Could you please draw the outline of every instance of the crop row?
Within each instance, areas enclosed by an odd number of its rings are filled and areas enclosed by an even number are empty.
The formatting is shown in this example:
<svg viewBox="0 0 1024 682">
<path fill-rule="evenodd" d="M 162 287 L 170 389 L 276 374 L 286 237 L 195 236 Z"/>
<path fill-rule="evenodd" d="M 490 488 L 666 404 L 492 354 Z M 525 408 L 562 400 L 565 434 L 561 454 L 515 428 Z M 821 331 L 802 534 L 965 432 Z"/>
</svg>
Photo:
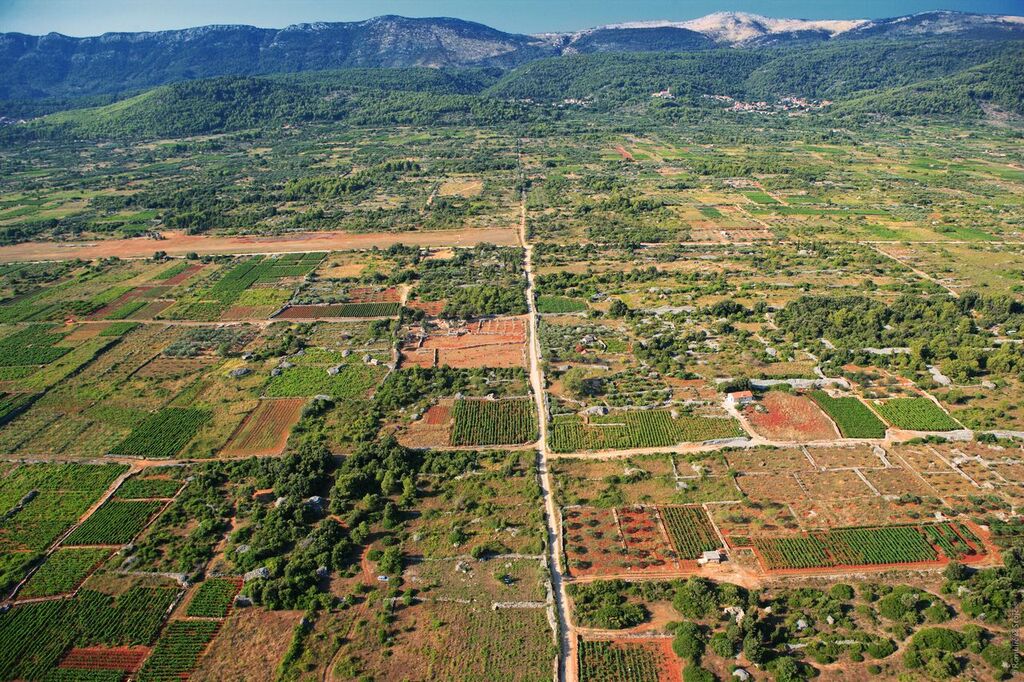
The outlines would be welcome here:
<svg viewBox="0 0 1024 682">
<path fill-rule="evenodd" d="M 579 641 L 579 682 L 659 682 L 659 662 L 657 654 L 650 648 L 642 644 L 601 641 Z"/>
<path fill-rule="evenodd" d="M 32 325 L 0 339 L 0 367 L 31 365 L 42 365 L 47 364 L 61 357 L 70 351 L 70 347 L 61 347 L 54 345 L 63 339 L 63 335 L 52 333 L 50 325 Z"/>
<path fill-rule="evenodd" d="M 67 649 L 72 646 L 105 645 L 109 646 L 150 645 L 155 638 L 170 606 L 178 596 L 174 589 L 133 587 L 117 598 L 90 590 L 82 590 L 72 599 L 42 601 L 14 607 L 0 615 L 0 678 L 7 680 L 21 679 L 32 680 L 42 679 L 56 666 Z"/>
<path fill-rule="evenodd" d="M 138 682 L 160 682 L 184 679 L 196 666 L 200 658 L 220 628 L 220 621 L 193 621 L 177 620 L 169 623 L 137 676 Z"/>
<path fill-rule="evenodd" d="M 112 454 L 135 456 L 143 456 L 151 458 L 171 458 L 185 446 L 211 417 L 210 411 L 196 408 L 165 408 L 158 412 L 151 414 L 141 423 L 119 444 L 111 450 Z"/>
<path fill-rule="evenodd" d="M 894 398 L 874 403 L 877 409 L 884 419 L 897 428 L 918 431 L 951 431 L 963 428 L 959 424 L 928 398 L 918 397 L 916 398 Z"/>
<path fill-rule="evenodd" d="M 122 499 L 163 499 L 173 497 L 182 486 L 181 482 L 173 479 L 132 477 L 126 480 L 115 492 L 115 498 Z"/>
<path fill-rule="evenodd" d="M 691 506 L 666 506 L 659 509 L 677 554 L 683 559 L 694 559 L 699 558 L 702 552 L 714 550 L 722 545 L 707 515 L 702 508 Z"/>
<path fill-rule="evenodd" d="M 240 581 L 226 578 L 210 578 L 202 583 L 192 598 L 188 605 L 186 613 L 188 616 L 222 618 L 227 616 L 233 601 L 240 589 Z"/>
<path fill-rule="evenodd" d="M 0 520 L 0 550 L 22 549 L 43 550 L 79 518 L 101 495 L 114 480 L 128 468 L 122 465 L 47 464 L 33 464 L 19 467 L 0 480 L 0 508 L 8 515 Z"/>
<path fill-rule="evenodd" d="M 620 449 L 655 447 L 668 447 L 681 442 L 699 442 L 729 438 L 743 435 L 734 420 L 688 415 L 684 415 L 674 419 L 667 410 L 636 410 L 620 412 L 600 417 L 592 417 L 589 424 L 584 424 L 577 415 L 557 416 L 552 423 L 550 447 L 556 452 L 571 452 L 581 450 Z"/>
<path fill-rule="evenodd" d="M 528 398 L 505 400 L 459 400 L 455 402 L 453 410 L 454 422 L 451 439 L 453 445 L 509 445 L 527 443 L 536 440 L 538 436 L 538 426 L 535 406 L 532 400 Z"/>
<path fill-rule="evenodd" d="M 797 569 L 865 565 L 900 564 L 934 561 L 939 558 L 928 539 L 932 531 L 915 526 L 890 526 L 874 528 L 848 528 L 817 532 L 807 535 L 775 537 L 759 537 L 754 539 L 754 546 L 768 569 Z"/>
<path fill-rule="evenodd" d="M 164 503 L 159 501 L 126 501 L 110 500 L 93 513 L 84 523 L 72 532 L 65 542 L 68 546 L 81 545 L 111 545 L 126 544 L 132 541 L 148 523 L 149 519 L 161 509 Z"/>
<path fill-rule="evenodd" d="M 20 591 L 18 595 L 21 599 L 56 595 L 71 592 L 85 579 L 92 570 L 96 566 L 110 555 L 110 550 L 90 548 L 62 548 L 50 555 Z"/>
</svg>

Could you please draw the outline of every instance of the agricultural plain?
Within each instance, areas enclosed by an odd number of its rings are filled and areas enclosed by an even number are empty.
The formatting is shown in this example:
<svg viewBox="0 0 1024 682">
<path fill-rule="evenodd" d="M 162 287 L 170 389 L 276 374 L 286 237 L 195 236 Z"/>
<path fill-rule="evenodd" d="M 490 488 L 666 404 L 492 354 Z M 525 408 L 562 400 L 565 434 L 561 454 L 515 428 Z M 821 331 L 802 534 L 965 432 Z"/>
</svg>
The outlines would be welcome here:
<svg viewBox="0 0 1024 682">
<path fill-rule="evenodd" d="M 729 679 L 739 670 L 755 679 L 1009 678 L 1015 606 L 1004 597 L 1020 587 L 1024 456 L 1021 241 L 1021 152 L 1011 131 L 982 125 L 949 131 L 948 145 L 914 123 L 894 130 L 869 123 L 830 133 L 803 117 L 746 119 L 731 113 L 717 124 L 651 125 L 623 135 L 598 113 L 532 128 L 406 125 L 343 128 L 328 125 L 110 145 L 63 142 L 0 152 L 2 164 L 33 153 L 36 166 L 0 178 L 0 261 L 0 575 L 6 609 L 0 615 L 0 673 L 10 680 L 546 680 L 647 681 Z M 209 190 L 210 205 L 182 211 L 194 198 L 177 194 L 187 179 Z"/>
</svg>

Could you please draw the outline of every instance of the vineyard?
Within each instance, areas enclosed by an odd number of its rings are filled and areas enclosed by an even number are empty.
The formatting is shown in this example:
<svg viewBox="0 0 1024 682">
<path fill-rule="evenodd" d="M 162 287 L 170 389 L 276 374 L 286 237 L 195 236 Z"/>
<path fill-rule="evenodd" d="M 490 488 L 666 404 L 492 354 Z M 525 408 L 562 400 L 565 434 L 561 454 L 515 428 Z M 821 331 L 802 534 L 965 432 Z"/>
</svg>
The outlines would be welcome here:
<svg viewBox="0 0 1024 682">
<path fill-rule="evenodd" d="M 586 311 L 588 307 L 585 302 L 577 299 L 553 295 L 542 295 L 537 297 L 536 304 L 537 312 L 543 314 L 547 313 L 558 314 L 564 314 L 582 312 Z"/>
<path fill-rule="evenodd" d="M 780 537 L 754 537 L 754 546 L 766 569 L 797 569 L 918 563 L 938 561 L 940 557 L 934 547 L 938 547 L 947 558 L 956 559 L 975 554 L 983 554 L 985 550 L 981 542 L 963 524 L 942 523 L 920 526 L 896 526 L 869 528 L 848 528 L 816 532 L 807 535 Z"/>
<path fill-rule="evenodd" d="M 181 482 L 173 479 L 132 477 L 126 480 L 116 491 L 114 497 L 118 499 L 140 500 L 151 499 L 165 499 L 173 497 L 182 486 Z"/>
<path fill-rule="evenodd" d="M 0 521 L 0 550 L 22 549 L 41 550 L 47 547 L 82 515 L 127 468 L 122 465 L 34 464 L 19 467 L 0 480 L 0 508 L 8 510 L 7 516 Z"/>
<path fill-rule="evenodd" d="M 927 398 L 917 398 L 895 398 L 875 403 L 876 408 L 885 420 L 897 428 L 916 431 L 953 431 L 963 427 L 948 415 L 938 406 Z"/>
<path fill-rule="evenodd" d="M 578 648 L 579 682 L 659 682 L 661 671 L 665 664 L 660 653 L 650 646 L 642 643 L 632 643 L 605 641 L 590 641 L 580 640 Z"/>
<path fill-rule="evenodd" d="M 347 303 L 336 306 L 336 317 L 353 318 L 361 318 L 392 317 L 398 315 L 400 308 L 400 304 L 395 302 L 371 302 L 369 303 Z"/>
<path fill-rule="evenodd" d="M 119 444 L 111 450 L 111 454 L 155 458 L 170 458 L 177 454 L 198 433 L 200 429 L 212 416 L 210 411 L 196 408 L 165 408 L 157 412 L 149 415 Z"/>
<path fill-rule="evenodd" d="M 32 325 L 0 339 L 0 367 L 49 364 L 67 353 L 72 349 L 55 345 L 63 339 L 62 334 L 52 332 L 52 325 Z"/>
<path fill-rule="evenodd" d="M 672 542 L 678 555 L 685 559 L 696 559 L 705 551 L 710 551 L 721 547 L 721 543 L 707 515 L 701 507 L 689 506 L 666 506 L 659 509 Z"/>
<path fill-rule="evenodd" d="M 528 398 L 504 400 L 456 400 L 453 410 L 454 422 L 451 439 L 452 445 L 511 445 L 532 442 L 538 438 L 538 428 L 535 404 Z"/>
<path fill-rule="evenodd" d="M 4 426 L 31 406 L 38 396 L 34 394 L 15 393 L 13 394 L 0 394 L 0 427 Z"/>
<path fill-rule="evenodd" d="M 163 507 L 164 503 L 159 501 L 120 501 L 112 500 L 107 502 L 94 513 L 79 527 L 72 532 L 64 543 L 68 545 L 120 545 L 129 543 L 141 532 L 151 518 Z"/>
<path fill-rule="evenodd" d="M 191 617 L 200 617 L 223 618 L 227 616 L 233 601 L 241 587 L 241 581 L 236 579 L 218 578 L 210 578 L 202 583 L 189 603 L 185 614 Z"/>
<path fill-rule="evenodd" d="M 561 415 L 554 418 L 551 427 L 550 447 L 556 452 L 572 452 L 584 450 L 623 449 L 659 447 L 668 447 L 683 442 L 701 442 L 742 436 L 742 432 L 736 422 L 730 419 L 685 415 L 675 419 L 666 410 L 635 410 L 612 413 L 608 415 L 591 417 L 589 423 L 585 423 L 576 415 Z"/>
<path fill-rule="evenodd" d="M 25 599 L 69 593 L 78 587 L 93 569 L 110 555 L 110 550 L 87 548 L 61 548 L 49 556 L 19 592 L 17 597 Z"/>
<path fill-rule="evenodd" d="M 886 427 L 868 407 L 857 398 L 852 396 L 836 398 L 829 396 L 826 392 L 818 390 L 810 393 L 811 397 L 824 412 L 837 424 L 843 437 L 848 438 L 881 438 L 885 436 Z"/>
<path fill-rule="evenodd" d="M 0 680 L 43 679 L 56 667 L 67 650 L 73 646 L 105 645 L 110 646 L 149 645 L 155 639 L 170 607 L 178 597 L 176 589 L 133 587 L 117 598 L 90 590 L 82 590 L 72 599 L 41 601 L 18 606 L 0 614 Z"/>
<path fill-rule="evenodd" d="M 137 676 L 138 682 L 169 682 L 183 679 L 195 668 L 200 658 L 221 627 L 220 621 L 199 620 L 195 621 L 177 620 L 169 623 Z"/>
</svg>

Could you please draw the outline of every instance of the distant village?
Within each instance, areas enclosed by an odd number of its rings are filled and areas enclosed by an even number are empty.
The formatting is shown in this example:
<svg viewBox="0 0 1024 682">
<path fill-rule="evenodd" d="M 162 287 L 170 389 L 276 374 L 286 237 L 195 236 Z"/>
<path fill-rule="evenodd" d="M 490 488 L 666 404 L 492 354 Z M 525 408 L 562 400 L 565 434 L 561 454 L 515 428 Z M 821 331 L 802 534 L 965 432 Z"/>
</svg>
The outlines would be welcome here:
<svg viewBox="0 0 1024 682">
<path fill-rule="evenodd" d="M 773 103 L 765 101 L 751 102 L 744 102 L 727 95 L 701 95 L 705 99 L 709 99 L 727 104 L 726 110 L 737 112 L 768 113 L 766 114 L 786 113 L 795 114 L 824 109 L 832 104 L 832 100 L 819 100 L 796 97 L 784 97 Z M 660 97 L 664 93 L 655 93 L 653 97 Z"/>
</svg>

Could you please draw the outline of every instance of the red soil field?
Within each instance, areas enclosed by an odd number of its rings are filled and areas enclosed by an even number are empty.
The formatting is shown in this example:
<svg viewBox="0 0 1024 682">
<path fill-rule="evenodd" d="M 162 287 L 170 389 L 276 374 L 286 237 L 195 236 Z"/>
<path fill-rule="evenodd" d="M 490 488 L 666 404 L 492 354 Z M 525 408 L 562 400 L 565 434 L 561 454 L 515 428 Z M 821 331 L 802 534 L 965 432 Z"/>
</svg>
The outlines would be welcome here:
<svg viewBox="0 0 1024 682">
<path fill-rule="evenodd" d="M 281 454 L 285 449 L 292 427 L 298 422 L 305 399 L 301 398 L 285 398 L 281 399 L 262 399 L 257 407 L 244 419 L 223 449 L 221 454 L 229 456 L 264 456 Z"/>
<path fill-rule="evenodd" d="M 760 435 L 771 440 L 793 442 L 809 442 L 825 440 L 838 439 L 840 435 L 833 423 L 814 403 L 810 398 L 771 390 L 762 399 L 744 409 L 744 414 L 749 422 Z"/>
<path fill-rule="evenodd" d="M 425 247 L 468 247 L 483 243 L 507 246 L 518 246 L 518 229 L 511 227 L 493 227 L 409 232 L 348 233 L 344 232 L 306 232 L 267 236 L 223 236 L 189 235 L 181 231 L 163 231 L 161 241 L 143 237 L 86 241 L 32 242 L 0 247 L 0 262 L 78 259 L 92 260 L 115 256 L 123 258 L 150 258 L 158 249 L 176 257 L 191 253 L 210 254 L 298 253 L 320 251 L 336 251 L 383 248 L 398 244 Z"/>
<path fill-rule="evenodd" d="M 671 647 L 672 638 L 668 637 L 662 637 L 646 639 L 604 639 L 604 637 L 591 638 L 587 637 L 587 641 L 609 641 L 616 647 L 627 649 L 643 648 L 654 653 L 657 659 L 658 673 L 658 682 L 683 682 L 682 672 L 683 662 L 676 656 Z"/>
<path fill-rule="evenodd" d="M 615 149 L 618 154 L 625 160 L 631 162 L 635 160 L 631 152 L 630 152 L 620 145 L 617 145 Z"/>
<path fill-rule="evenodd" d="M 572 576 L 577 578 L 599 576 L 603 577 L 641 575 L 676 575 L 687 570 L 696 570 L 696 562 L 678 560 L 666 534 L 657 518 L 655 507 L 612 509 L 587 507 L 565 509 L 563 514 L 564 548 Z"/>
<path fill-rule="evenodd" d="M 429 301 L 409 300 L 407 303 L 407 307 L 418 310 L 422 310 L 427 316 L 435 317 L 441 314 L 447 303 L 447 301 L 443 299 L 439 301 Z"/>
<path fill-rule="evenodd" d="M 71 668 L 93 670 L 119 670 L 133 673 L 138 671 L 150 651 L 149 647 L 143 646 L 121 647 L 113 647 L 93 646 L 93 647 L 72 648 L 58 666 L 62 668 Z"/>
<path fill-rule="evenodd" d="M 415 328 L 406 340 L 401 350 L 402 364 L 408 366 L 430 367 L 444 365 L 463 368 L 486 367 L 506 367 L 525 366 L 526 321 L 524 317 L 505 317 L 474 321 L 462 327 L 450 328 L 443 326 L 427 329 Z"/>
<path fill-rule="evenodd" d="M 348 302 L 353 303 L 399 303 L 401 300 L 401 294 L 397 289 L 393 287 L 381 290 L 370 287 L 356 287 L 348 291 Z"/>
<path fill-rule="evenodd" d="M 439 425 L 448 424 L 452 418 L 450 406 L 437 404 L 430 407 L 424 414 L 422 420 L 424 424 L 431 425 Z"/>
</svg>

